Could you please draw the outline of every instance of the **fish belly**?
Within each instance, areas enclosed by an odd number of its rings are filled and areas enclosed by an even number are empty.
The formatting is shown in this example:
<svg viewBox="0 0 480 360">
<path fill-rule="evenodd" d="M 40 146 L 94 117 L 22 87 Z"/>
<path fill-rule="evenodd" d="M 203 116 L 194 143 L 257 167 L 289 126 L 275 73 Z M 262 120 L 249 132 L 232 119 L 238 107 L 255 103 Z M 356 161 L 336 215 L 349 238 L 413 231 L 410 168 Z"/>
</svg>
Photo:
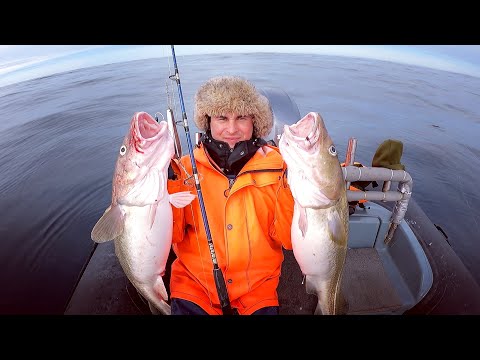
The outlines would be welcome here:
<svg viewBox="0 0 480 360">
<path fill-rule="evenodd" d="M 306 233 L 301 231 L 299 224 L 301 208 L 295 207 L 292 225 L 292 241 L 293 253 L 302 272 L 305 276 L 306 292 L 317 296 L 319 302 L 314 314 L 341 314 L 347 312 L 347 305 L 340 290 L 342 276 L 347 249 L 348 227 L 340 213 L 338 208 L 334 207 L 323 209 L 305 209 L 307 221 Z M 334 223 L 340 221 L 340 224 Z"/>
<path fill-rule="evenodd" d="M 115 252 L 127 277 L 137 290 L 149 303 L 151 311 L 153 306 L 163 314 L 170 314 L 170 306 L 166 303 L 168 296 L 162 277 L 164 273 L 171 246 L 173 221 L 171 208 L 169 202 L 159 203 L 156 209 L 151 209 L 151 206 L 141 207 L 129 207 L 126 211 L 126 216 L 124 232 L 119 238 L 115 239 Z M 151 211 L 155 212 L 153 217 Z"/>
</svg>

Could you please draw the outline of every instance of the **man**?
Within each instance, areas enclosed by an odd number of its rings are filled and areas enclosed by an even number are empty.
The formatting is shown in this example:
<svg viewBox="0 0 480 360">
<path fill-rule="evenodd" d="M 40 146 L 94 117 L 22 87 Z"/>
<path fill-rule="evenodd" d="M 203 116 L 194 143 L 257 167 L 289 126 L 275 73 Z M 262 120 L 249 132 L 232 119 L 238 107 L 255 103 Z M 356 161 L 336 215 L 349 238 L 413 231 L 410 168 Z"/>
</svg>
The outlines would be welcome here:
<svg viewBox="0 0 480 360">
<path fill-rule="evenodd" d="M 279 304 L 277 290 L 283 257 L 282 247 L 292 250 L 290 231 L 293 213 L 293 198 L 286 180 L 286 166 L 277 148 L 270 145 L 262 138 L 268 135 L 273 125 L 273 115 L 267 99 L 259 93 L 253 84 L 239 77 L 217 77 L 209 80 L 199 88 L 195 96 L 194 120 L 198 128 L 204 132 L 199 145 L 194 152 L 205 208 L 218 265 L 223 273 L 231 306 L 239 315 L 264 314 L 279 314 Z M 174 217 L 173 249 L 177 257 L 171 268 L 170 286 L 172 315 L 181 314 L 222 314 L 221 308 L 213 275 L 213 266 L 198 198 L 187 207 L 180 209 L 173 207 Z M 190 158 L 187 154 L 180 159 L 182 167 L 172 161 L 172 165 L 176 179 L 169 180 L 169 193 L 188 190 L 196 194 Z"/>
</svg>

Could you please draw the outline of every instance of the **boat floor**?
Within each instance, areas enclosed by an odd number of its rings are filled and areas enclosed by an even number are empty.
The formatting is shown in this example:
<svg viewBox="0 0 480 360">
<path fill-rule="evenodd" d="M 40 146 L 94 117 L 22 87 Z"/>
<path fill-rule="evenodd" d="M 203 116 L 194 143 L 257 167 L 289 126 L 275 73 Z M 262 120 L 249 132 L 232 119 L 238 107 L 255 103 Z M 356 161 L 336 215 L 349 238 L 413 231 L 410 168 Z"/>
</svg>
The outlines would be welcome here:
<svg viewBox="0 0 480 360">
<path fill-rule="evenodd" d="M 114 252 L 113 241 L 98 245 L 78 284 L 65 312 L 69 315 L 143 315 L 150 314 L 148 305 L 125 276 Z M 393 313 L 402 307 L 402 302 L 385 271 L 380 258 L 375 248 L 357 248 L 348 250 L 342 283 L 342 289 L 348 304 L 348 314 L 376 314 Z M 285 257 L 278 291 L 280 304 L 280 315 L 308 315 L 313 314 L 317 303 L 317 297 L 306 293 L 302 274 L 294 258 L 292 251 L 284 251 Z M 168 291 L 169 276 L 168 272 L 163 278 Z M 174 258 L 174 255 L 169 258 L 168 266 Z"/>
</svg>

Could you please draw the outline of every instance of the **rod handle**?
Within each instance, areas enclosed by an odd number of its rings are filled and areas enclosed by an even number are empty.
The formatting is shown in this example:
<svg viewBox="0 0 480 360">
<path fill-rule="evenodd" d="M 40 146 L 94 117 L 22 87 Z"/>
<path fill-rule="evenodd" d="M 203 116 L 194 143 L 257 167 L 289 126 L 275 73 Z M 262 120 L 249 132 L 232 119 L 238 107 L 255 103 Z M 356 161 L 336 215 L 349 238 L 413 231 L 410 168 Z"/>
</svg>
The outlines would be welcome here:
<svg viewBox="0 0 480 360">
<path fill-rule="evenodd" d="M 224 278 L 220 268 L 218 266 L 213 269 L 213 272 L 215 283 L 217 290 L 223 314 L 224 315 L 233 315 L 233 311 L 230 305 L 229 298 L 226 290 L 226 286 Z"/>
</svg>

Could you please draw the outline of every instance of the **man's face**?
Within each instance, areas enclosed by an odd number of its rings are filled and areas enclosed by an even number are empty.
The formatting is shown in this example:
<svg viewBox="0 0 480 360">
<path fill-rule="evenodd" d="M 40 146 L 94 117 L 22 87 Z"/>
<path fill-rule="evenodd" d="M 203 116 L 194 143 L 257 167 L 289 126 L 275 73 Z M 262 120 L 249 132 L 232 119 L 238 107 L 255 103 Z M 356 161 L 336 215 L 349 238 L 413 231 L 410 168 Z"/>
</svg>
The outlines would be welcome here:
<svg viewBox="0 0 480 360">
<path fill-rule="evenodd" d="M 225 141 L 232 149 L 237 142 L 251 139 L 253 132 L 253 117 L 250 115 L 243 115 L 232 112 L 219 116 L 211 116 L 210 126 L 212 137 L 216 140 Z"/>
</svg>

